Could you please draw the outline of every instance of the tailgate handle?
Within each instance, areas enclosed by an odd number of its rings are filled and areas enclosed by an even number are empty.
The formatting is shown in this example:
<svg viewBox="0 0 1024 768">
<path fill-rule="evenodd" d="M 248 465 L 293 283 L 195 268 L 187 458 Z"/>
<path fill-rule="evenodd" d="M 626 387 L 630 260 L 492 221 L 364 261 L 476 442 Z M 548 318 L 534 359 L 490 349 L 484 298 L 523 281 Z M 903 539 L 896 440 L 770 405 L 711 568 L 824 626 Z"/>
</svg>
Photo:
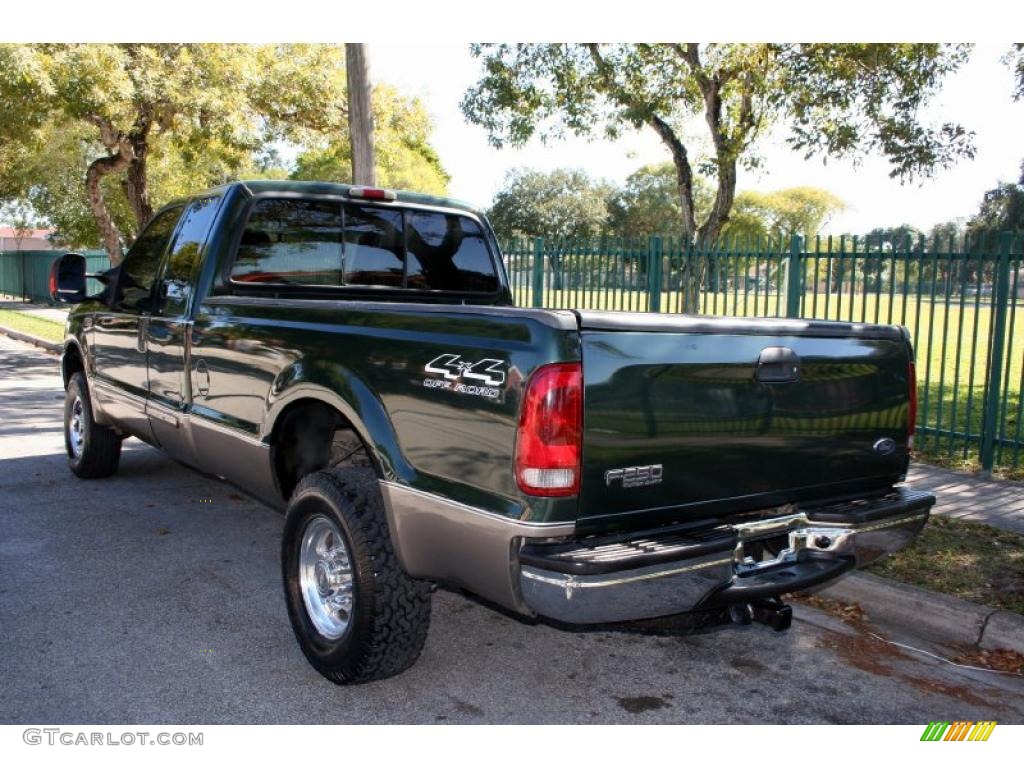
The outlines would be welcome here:
<svg viewBox="0 0 1024 768">
<path fill-rule="evenodd" d="M 792 349 L 785 347 L 767 347 L 762 350 L 758 358 L 755 376 L 756 381 L 767 383 L 782 383 L 798 381 L 800 376 L 800 358 Z"/>
</svg>

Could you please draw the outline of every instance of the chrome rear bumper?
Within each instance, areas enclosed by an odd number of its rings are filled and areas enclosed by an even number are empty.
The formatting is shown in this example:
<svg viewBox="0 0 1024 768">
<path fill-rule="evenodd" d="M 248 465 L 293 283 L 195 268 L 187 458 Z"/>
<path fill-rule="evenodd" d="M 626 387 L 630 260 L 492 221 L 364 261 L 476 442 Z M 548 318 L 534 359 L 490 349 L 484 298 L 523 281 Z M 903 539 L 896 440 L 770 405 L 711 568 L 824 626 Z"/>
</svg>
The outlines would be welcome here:
<svg viewBox="0 0 1024 768">
<path fill-rule="evenodd" d="M 619 557 L 615 546 L 603 546 L 595 555 L 595 548 L 582 546 L 575 552 L 563 548 L 545 560 L 543 553 L 521 558 L 519 585 L 523 602 L 537 614 L 568 623 L 599 623 L 656 617 L 770 597 L 817 586 L 907 546 L 923 528 L 935 499 L 933 495 L 897 488 L 885 496 L 797 510 L 781 516 L 740 523 L 723 529 L 719 538 L 704 538 L 690 546 L 675 536 L 669 546 L 659 548 L 656 539 L 645 540 L 641 555 Z M 786 540 L 786 544 L 774 557 L 756 559 L 749 554 L 757 542 Z M 608 570 L 607 564 L 618 559 L 629 567 Z M 680 555 L 665 560 L 665 552 Z"/>
</svg>

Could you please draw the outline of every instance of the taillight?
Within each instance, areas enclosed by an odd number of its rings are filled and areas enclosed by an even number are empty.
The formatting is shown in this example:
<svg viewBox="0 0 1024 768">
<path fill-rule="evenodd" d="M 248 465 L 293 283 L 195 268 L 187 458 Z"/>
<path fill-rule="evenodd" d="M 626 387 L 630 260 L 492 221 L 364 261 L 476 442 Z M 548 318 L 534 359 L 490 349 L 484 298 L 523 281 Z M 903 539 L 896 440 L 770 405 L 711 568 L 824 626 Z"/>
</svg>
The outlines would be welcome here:
<svg viewBox="0 0 1024 768">
<path fill-rule="evenodd" d="M 909 389 L 908 398 L 909 405 L 908 422 L 908 448 L 913 448 L 913 440 L 916 429 L 917 402 L 916 366 L 912 360 L 908 366 L 908 385 Z"/>
<path fill-rule="evenodd" d="M 372 200 L 394 201 L 397 197 L 396 193 L 392 190 L 364 187 L 350 187 L 347 193 L 349 197 Z"/>
<path fill-rule="evenodd" d="M 582 432 L 582 367 L 580 363 L 562 363 L 543 366 L 537 369 L 528 381 L 523 400 L 515 452 L 515 474 L 518 486 L 525 494 L 548 497 L 572 496 L 579 493 Z"/>
</svg>

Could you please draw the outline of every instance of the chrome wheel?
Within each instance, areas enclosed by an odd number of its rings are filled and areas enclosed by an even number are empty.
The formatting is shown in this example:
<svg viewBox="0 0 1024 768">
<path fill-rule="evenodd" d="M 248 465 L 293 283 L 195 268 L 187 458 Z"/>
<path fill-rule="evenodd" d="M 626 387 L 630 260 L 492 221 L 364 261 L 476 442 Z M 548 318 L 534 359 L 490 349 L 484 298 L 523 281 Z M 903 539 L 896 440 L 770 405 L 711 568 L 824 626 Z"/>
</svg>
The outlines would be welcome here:
<svg viewBox="0 0 1024 768">
<path fill-rule="evenodd" d="M 309 520 L 302 535 L 299 557 L 299 582 L 307 614 L 318 632 L 328 639 L 335 640 L 344 635 L 351 621 L 354 600 L 352 567 L 349 552 L 344 539 L 337 525 L 325 516 L 317 515 Z"/>
<path fill-rule="evenodd" d="M 81 397 L 76 397 L 72 406 L 68 427 L 69 444 L 73 455 L 76 459 L 81 457 L 84 444 L 84 406 Z"/>
</svg>

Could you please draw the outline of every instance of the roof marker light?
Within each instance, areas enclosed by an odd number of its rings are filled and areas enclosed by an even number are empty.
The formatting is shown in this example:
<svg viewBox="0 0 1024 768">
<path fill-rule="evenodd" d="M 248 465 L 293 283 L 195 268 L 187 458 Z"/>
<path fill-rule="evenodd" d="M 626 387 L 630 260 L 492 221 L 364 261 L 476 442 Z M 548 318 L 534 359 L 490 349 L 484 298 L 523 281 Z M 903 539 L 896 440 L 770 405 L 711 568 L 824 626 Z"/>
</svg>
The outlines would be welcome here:
<svg viewBox="0 0 1024 768">
<path fill-rule="evenodd" d="M 372 200 L 394 201 L 397 197 L 396 193 L 392 190 L 366 187 L 350 187 L 347 193 L 349 197 Z"/>
</svg>

